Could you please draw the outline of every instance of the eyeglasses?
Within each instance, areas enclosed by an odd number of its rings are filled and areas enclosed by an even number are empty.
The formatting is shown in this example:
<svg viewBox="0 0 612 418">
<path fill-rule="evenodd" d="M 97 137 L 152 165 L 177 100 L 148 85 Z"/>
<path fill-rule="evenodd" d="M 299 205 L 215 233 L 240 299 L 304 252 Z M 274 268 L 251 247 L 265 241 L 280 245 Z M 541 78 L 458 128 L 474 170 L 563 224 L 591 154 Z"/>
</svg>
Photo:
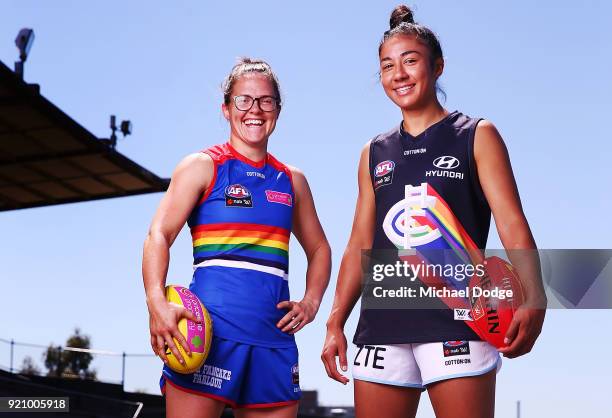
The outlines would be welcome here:
<svg viewBox="0 0 612 418">
<path fill-rule="evenodd" d="M 248 95 L 241 95 L 233 97 L 236 109 L 243 111 L 248 111 L 251 109 L 255 102 L 257 102 L 260 109 L 265 112 L 271 112 L 276 111 L 279 107 L 279 99 L 275 97 L 271 96 L 263 96 L 256 98 L 254 98 Z"/>
</svg>

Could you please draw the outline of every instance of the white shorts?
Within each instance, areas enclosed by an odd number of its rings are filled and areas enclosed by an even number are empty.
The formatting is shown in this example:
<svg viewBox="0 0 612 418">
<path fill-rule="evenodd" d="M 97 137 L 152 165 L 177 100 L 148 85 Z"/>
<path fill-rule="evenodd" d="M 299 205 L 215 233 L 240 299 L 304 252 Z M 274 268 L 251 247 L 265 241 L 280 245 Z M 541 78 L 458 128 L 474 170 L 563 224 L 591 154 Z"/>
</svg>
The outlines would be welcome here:
<svg viewBox="0 0 612 418">
<path fill-rule="evenodd" d="M 404 387 L 423 388 L 427 385 L 438 381 L 460 377 L 481 375 L 495 369 L 499 370 L 501 366 L 501 358 L 497 350 L 487 342 L 479 341 L 448 341 L 450 342 L 420 343 L 384 345 L 369 345 L 357 346 L 358 350 L 353 363 L 353 379 Z"/>
</svg>

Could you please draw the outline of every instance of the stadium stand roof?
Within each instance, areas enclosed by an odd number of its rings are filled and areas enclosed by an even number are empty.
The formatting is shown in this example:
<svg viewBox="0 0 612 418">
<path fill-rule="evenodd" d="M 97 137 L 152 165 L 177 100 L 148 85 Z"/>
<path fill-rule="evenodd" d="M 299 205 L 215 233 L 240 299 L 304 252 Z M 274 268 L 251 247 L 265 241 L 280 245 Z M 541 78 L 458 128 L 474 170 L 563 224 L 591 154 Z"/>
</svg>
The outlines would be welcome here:
<svg viewBox="0 0 612 418">
<path fill-rule="evenodd" d="M 59 378 L 55 377 L 28 375 L 19 373 L 11 373 L 0 368 L 0 397 L 69 397 L 70 414 L 45 412 L 44 418 L 62 418 L 68 416 L 78 418 L 165 418 L 165 402 L 161 396 L 143 393 L 124 392 L 121 385 L 88 380 Z M 298 418 L 355 418 L 354 407 L 327 407 L 318 405 L 318 395 L 316 391 L 303 391 L 298 412 Z M 229 408 L 226 408 L 220 418 L 230 418 L 234 416 Z M 1 416 L 21 418 L 24 413 L 2 413 Z"/>
<path fill-rule="evenodd" d="M 109 141 L 98 138 L 40 94 L 39 85 L 26 83 L 4 64 L 0 61 L 0 211 L 4 211 L 133 195 L 165 191 L 170 180 L 161 178 L 119 153 L 111 146 Z"/>
</svg>

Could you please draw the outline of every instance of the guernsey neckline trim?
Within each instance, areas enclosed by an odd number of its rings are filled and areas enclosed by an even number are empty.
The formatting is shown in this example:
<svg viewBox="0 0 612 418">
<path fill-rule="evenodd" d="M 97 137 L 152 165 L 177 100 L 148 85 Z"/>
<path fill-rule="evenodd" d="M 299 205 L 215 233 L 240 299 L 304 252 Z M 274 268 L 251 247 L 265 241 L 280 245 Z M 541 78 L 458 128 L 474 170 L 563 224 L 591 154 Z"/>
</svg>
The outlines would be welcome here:
<svg viewBox="0 0 612 418">
<path fill-rule="evenodd" d="M 252 160 L 240 153 L 228 142 L 226 144 L 231 154 L 237 159 L 247 164 L 259 169 L 263 168 L 267 162 L 269 158 L 267 152 L 264 159 L 260 161 L 256 161 Z"/>
<path fill-rule="evenodd" d="M 422 141 L 427 138 L 429 133 L 435 128 L 444 124 L 454 116 L 459 113 L 457 110 L 455 110 L 436 122 L 432 124 L 416 136 L 411 135 L 410 133 L 406 132 L 403 126 L 403 119 L 399 125 L 399 133 L 401 138 L 408 140 L 410 144 L 416 144 Z"/>
</svg>

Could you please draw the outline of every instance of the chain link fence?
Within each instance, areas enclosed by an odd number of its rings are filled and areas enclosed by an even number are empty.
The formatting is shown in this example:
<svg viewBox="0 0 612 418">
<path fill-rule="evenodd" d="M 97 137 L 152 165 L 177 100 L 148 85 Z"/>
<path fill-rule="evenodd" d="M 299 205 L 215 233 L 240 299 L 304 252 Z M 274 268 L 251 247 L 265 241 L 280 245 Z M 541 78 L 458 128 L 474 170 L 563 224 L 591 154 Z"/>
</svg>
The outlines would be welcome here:
<svg viewBox="0 0 612 418">
<path fill-rule="evenodd" d="M 128 370 L 149 370 L 159 376 L 161 369 L 161 363 L 154 354 L 117 352 L 101 350 L 52 345 L 48 346 L 0 338 L 0 368 L 13 373 L 18 373 L 43 376 L 53 372 L 44 364 L 50 346 L 61 356 L 65 352 L 84 353 L 91 355 L 91 361 L 87 368 L 88 374 L 75 374 L 68 369 L 61 372 L 61 377 L 72 378 L 78 378 L 86 380 L 96 380 L 102 382 L 120 384 L 125 391 L 127 385 L 131 391 L 147 392 L 146 384 L 151 382 L 150 377 L 142 378 L 142 373 L 135 373 L 128 385 L 126 380 L 126 374 Z"/>
</svg>

